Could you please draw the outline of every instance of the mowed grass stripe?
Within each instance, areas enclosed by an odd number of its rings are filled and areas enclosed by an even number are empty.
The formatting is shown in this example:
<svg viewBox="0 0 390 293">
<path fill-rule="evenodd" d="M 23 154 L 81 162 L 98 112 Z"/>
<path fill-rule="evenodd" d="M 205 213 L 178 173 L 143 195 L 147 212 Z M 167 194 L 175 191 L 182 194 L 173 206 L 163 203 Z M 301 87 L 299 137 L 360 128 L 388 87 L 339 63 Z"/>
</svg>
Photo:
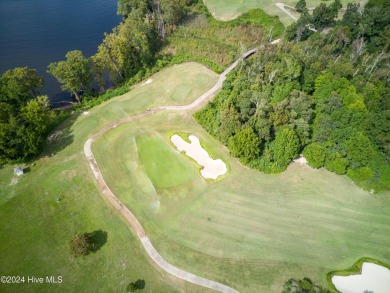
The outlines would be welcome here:
<svg viewBox="0 0 390 293">
<path fill-rule="evenodd" d="M 386 226 L 389 221 L 389 206 L 382 203 L 389 202 L 390 193 L 373 196 L 357 188 L 345 177 L 336 175 L 323 170 L 314 170 L 306 166 L 291 165 L 285 173 L 277 175 L 265 175 L 241 166 L 237 160 L 230 158 L 226 149 L 197 125 L 189 113 L 166 112 L 152 115 L 141 121 L 121 126 L 105 134 L 106 140 L 97 140 L 95 144 L 110 144 L 113 150 L 104 154 L 106 149 L 98 145 L 94 149 L 103 173 L 112 182 L 107 182 L 117 196 L 136 213 L 159 252 L 167 261 L 192 272 L 227 284 L 245 292 L 277 292 L 288 278 L 309 276 L 320 284 L 326 284 L 326 271 L 346 264 L 352 259 L 367 255 L 387 261 L 388 257 L 385 244 L 390 242 L 390 235 Z M 141 192 L 143 183 L 136 160 L 138 149 L 131 147 L 130 151 L 121 144 L 131 144 L 131 139 L 121 139 L 120 132 L 125 136 L 140 135 L 138 131 L 140 127 L 148 130 L 146 134 L 156 132 L 166 139 L 170 133 L 182 133 L 195 134 L 207 148 L 213 152 L 213 158 L 221 157 L 230 167 L 230 173 L 222 180 L 215 182 L 202 180 L 198 175 L 193 180 L 191 185 L 184 184 L 170 189 L 170 194 L 177 194 L 177 197 L 164 197 L 164 193 L 155 188 L 162 206 L 156 213 L 148 205 L 148 195 Z M 131 164 L 123 164 L 123 170 L 115 169 L 111 163 L 121 159 L 122 153 Z M 123 182 L 115 182 L 116 172 L 125 172 L 130 179 Z M 377 229 L 385 233 L 379 235 L 373 232 Z M 365 242 L 364 235 L 370 235 L 371 239 Z"/>
</svg>

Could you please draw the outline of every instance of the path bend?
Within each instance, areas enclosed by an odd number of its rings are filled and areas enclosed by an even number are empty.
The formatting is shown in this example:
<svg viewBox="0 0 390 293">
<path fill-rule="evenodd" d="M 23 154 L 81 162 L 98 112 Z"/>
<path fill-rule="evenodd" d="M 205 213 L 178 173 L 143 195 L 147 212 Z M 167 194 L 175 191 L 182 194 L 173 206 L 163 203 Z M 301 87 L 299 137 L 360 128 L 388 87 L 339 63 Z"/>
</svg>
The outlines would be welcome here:
<svg viewBox="0 0 390 293">
<path fill-rule="evenodd" d="M 221 88 L 227 74 L 231 72 L 236 67 L 240 61 L 245 59 L 257 52 L 257 48 L 246 52 L 237 60 L 226 69 L 219 77 L 218 81 L 213 87 L 190 104 L 181 106 L 164 106 L 155 108 L 134 116 L 124 118 L 109 124 L 93 135 L 84 143 L 84 153 L 86 157 L 100 189 L 103 194 L 110 204 L 121 213 L 135 231 L 149 257 L 162 269 L 176 277 L 187 281 L 197 285 L 201 286 L 221 292 L 230 293 L 238 293 L 238 291 L 221 283 L 200 277 L 191 273 L 174 266 L 163 259 L 153 246 L 142 226 L 132 212 L 115 196 L 106 183 L 95 159 L 91 147 L 93 142 L 109 130 L 116 127 L 121 124 L 140 119 L 155 113 L 167 110 L 181 111 L 193 109 L 212 96 L 217 91 Z"/>
</svg>

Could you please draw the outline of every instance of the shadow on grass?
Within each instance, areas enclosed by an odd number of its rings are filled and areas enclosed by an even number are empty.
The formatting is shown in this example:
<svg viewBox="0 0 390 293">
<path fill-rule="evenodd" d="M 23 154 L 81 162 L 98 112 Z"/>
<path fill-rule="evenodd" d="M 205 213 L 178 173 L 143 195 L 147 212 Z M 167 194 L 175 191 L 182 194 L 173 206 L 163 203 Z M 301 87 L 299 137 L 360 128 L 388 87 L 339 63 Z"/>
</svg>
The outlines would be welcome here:
<svg viewBox="0 0 390 293">
<path fill-rule="evenodd" d="M 95 253 L 103 247 L 106 243 L 108 239 L 108 235 L 107 232 L 101 230 L 97 230 L 90 233 L 88 233 L 88 235 L 91 241 L 94 245 L 92 249 L 91 248 L 91 252 Z"/>
<path fill-rule="evenodd" d="M 126 293 L 131 292 L 135 292 L 139 290 L 143 290 L 145 287 L 145 281 L 140 279 L 138 279 L 138 280 L 134 282 L 130 282 L 127 286 L 126 289 Z"/>
<path fill-rule="evenodd" d="M 135 284 L 137 288 L 137 289 L 141 290 L 145 288 L 145 282 L 144 280 L 138 279 L 135 283 Z"/>
<path fill-rule="evenodd" d="M 74 123 L 80 115 L 80 113 L 68 114 L 71 116 L 64 118 L 65 120 L 56 127 L 48 134 L 44 148 L 42 152 L 39 157 L 47 157 L 54 156 L 73 142 L 73 135 L 71 129 Z"/>
</svg>

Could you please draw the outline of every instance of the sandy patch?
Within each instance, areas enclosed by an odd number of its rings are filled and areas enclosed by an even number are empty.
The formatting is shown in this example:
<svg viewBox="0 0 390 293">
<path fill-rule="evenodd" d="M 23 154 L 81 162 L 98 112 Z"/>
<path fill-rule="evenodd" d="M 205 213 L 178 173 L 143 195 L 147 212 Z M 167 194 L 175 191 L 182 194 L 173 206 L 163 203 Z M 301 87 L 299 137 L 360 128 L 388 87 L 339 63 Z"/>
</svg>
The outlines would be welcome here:
<svg viewBox="0 0 390 293">
<path fill-rule="evenodd" d="M 301 165 L 307 165 L 307 162 L 306 158 L 301 155 L 298 159 L 293 160 L 294 163 L 297 163 Z"/>
<path fill-rule="evenodd" d="M 188 136 L 191 143 L 189 143 L 183 140 L 179 135 L 176 134 L 171 137 L 171 141 L 176 147 L 180 152 L 185 151 L 186 155 L 194 159 L 199 165 L 203 167 L 201 171 L 202 177 L 209 179 L 215 179 L 219 176 L 225 174 L 227 170 L 226 164 L 220 159 L 215 160 L 210 157 L 207 151 L 203 149 L 198 138 L 193 135 Z"/>
<path fill-rule="evenodd" d="M 88 111 L 84 111 L 82 114 L 83 116 L 84 114 L 84 116 L 89 114 L 89 112 Z"/>
<path fill-rule="evenodd" d="M 146 80 L 145 82 L 141 84 L 141 87 L 145 85 L 149 84 L 153 82 L 153 79 L 149 78 L 151 79 Z"/>
<path fill-rule="evenodd" d="M 386 293 L 390 293 L 390 270 L 386 268 L 376 264 L 364 262 L 362 266 L 362 273 L 357 275 L 343 276 L 333 276 L 332 281 L 335 286 L 340 292 L 345 293 L 360 293 L 365 292 Z"/>
</svg>

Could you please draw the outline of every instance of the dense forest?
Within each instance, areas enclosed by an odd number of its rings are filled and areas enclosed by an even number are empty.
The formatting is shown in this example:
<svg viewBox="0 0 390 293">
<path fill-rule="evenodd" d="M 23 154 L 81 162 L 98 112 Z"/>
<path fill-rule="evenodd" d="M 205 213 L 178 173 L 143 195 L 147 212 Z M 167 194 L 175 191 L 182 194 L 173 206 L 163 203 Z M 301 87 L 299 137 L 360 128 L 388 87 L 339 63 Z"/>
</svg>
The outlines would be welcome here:
<svg viewBox="0 0 390 293">
<path fill-rule="evenodd" d="M 279 45 L 267 45 L 261 52 L 241 63 L 239 67 L 228 76 L 219 95 L 195 116 L 199 123 L 211 134 L 215 136 L 228 147 L 232 155 L 238 158 L 243 164 L 267 173 L 279 173 L 286 169 L 290 162 L 302 154 L 313 168 L 323 167 L 338 174 L 346 174 L 360 186 L 373 192 L 390 189 L 390 77 L 390 56 L 388 48 L 390 41 L 390 3 L 383 0 L 370 0 L 364 8 L 354 4 L 348 4 L 342 19 L 336 19 L 342 4 L 337 0 L 327 6 L 323 3 L 313 11 L 312 15 L 308 13 L 304 1 L 300 19 L 286 30 L 286 39 Z M 319 22 L 317 15 L 327 12 L 330 16 Z"/>
</svg>

